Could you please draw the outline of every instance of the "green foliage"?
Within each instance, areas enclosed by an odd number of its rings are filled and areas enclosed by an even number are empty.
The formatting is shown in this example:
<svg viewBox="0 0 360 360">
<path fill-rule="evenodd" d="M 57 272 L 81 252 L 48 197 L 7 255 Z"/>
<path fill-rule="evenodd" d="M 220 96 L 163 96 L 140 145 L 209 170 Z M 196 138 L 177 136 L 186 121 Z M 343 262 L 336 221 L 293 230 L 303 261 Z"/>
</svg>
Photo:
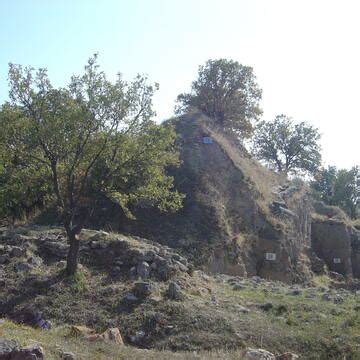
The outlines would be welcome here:
<svg viewBox="0 0 360 360">
<path fill-rule="evenodd" d="M 262 122 L 257 126 L 253 140 L 253 151 L 255 155 L 259 160 L 263 160 L 278 171 L 286 174 L 291 173 L 312 173 L 316 172 L 321 163 L 320 145 L 319 144 L 320 135 L 317 129 L 303 122 L 296 124 L 288 117 L 284 115 L 277 115 L 273 121 L 269 122 Z"/>
<path fill-rule="evenodd" d="M 5 184 L 0 206 L 4 214 L 10 212 L 9 202 L 16 192 L 15 201 L 23 196 L 25 182 L 31 194 L 45 194 L 56 203 L 63 220 L 66 231 L 70 240 L 70 254 L 76 257 L 78 246 L 72 247 L 97 197 L 101 195 L 117 200 L 124 210 L 131 215 L 127 210 L 130 203 L 152 206 L 157 206 L 163 210 L 177 210 L 181 205 L 182 196 L 172 189 L 172 178 L 165 175 L 165 167 L 178 165 L 178 155 L 174 146 L 175 134 L 170 126 L 156 125 L 151 119 L 154 114 L 152 107 L 152 97 L 158 85 L 147 85 L 147 79 L 139 75 L 131 82 L 125 82 L 119 74 L 114 84 L 107 80 L 105 74 L 98 68 L 96 55 L 88 60 L 83 76 L 72 76 L 70 84 L 67 88 L 54 88 L 51 84 L 45 69 L 24 68 L 19 65 L 10 64 L 9 72 L 10 94 L 11 103 L 7 103 L 2 106 L 0 118 L 0 126 L 3 130 L 1 137 L 1 157 L 0 174 Z M 12 173 L 16 173 L 17 184 L 11 184 Z"/>
<path fill-rule="evenodd" d="M 349 170 L 343 169 L 338 169 L 334 166 L 330 166 L 327 168 L 321 169 L 315 176 L 314 180 L 310 183 L 315 197 L 329 205 L 338 206 L 344 210 L 351 218 L 355 219 L 359 214 L 359 207 L 358 209 L 360 198 L 358 184 L 359 168 L 355 166 Z"/>
<path fill-rule="evenodd" d="M 212 119 L 219 126 L 223 128 L 237 133 L 243 137 L 249 137 L 253 129 L 253 122 L 256 121 L 261 113 L 259 106 L 259 102 L 262 93 L 257 84 L 252 67 L 244 66 L 233 60 L 221 59 L 216 60 L 208 60 L 204 65 L 199 67 L 198 78 L 192 84 L 192 88 L 190 93 L 180 94 L 177 99 L 178 105 L 176 109 L 177 113 L 187 112 L 192 108 L 196 108 Z"/>
</svg>

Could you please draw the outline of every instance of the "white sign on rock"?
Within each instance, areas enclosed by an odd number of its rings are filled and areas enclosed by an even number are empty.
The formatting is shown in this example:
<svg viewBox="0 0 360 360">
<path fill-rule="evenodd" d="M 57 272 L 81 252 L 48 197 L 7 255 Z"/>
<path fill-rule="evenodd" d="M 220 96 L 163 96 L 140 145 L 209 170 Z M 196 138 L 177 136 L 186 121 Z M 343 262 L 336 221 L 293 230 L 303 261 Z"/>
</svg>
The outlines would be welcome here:
<svg viewBox="0 0 360 360">
<path fill-rule="evenodd" d="M 339 258 L 334 258 L 333 260 L 334 264 L 340 264 L 341 263 L 341 259 Z"/>
<path fill-rule="evenodd" d="M 265 259 L 271 261 L 275 261 L 276 259 L 276 254 L 274 253 L 266 253 L 265 255 Z"/>
</svg>

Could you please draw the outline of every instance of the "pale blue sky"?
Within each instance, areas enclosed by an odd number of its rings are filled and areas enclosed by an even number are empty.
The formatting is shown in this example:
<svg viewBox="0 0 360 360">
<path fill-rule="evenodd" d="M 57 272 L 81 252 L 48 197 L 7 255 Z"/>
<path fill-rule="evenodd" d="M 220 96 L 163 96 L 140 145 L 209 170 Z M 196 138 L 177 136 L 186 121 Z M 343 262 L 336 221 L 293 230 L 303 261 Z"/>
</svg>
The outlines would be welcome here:
<svg viewBox="0 0 360 360">
<path fill-rule="evenodd" d="M 151 80 L 160 84 L 160 89 L 155 99 L 155 107 L 160 120 L 172 115 L 176 95 L 189 89 L 191 81 L 195 78 L 198 66 L 210 58 L 228 57 L 253 67 L 263 92 L 264 119 L 271 119 L 275 114 L 284 113 L 291 116 L 297 121 L 305 120 L 319 127 L 323 135 L 322 144 L 325 163 L 347 168 L 360 162 L 360 134 L 359 107 L 360 61 L 359 41 L 360 31 L 360 1 L 353 0 L 127 0 L 0 0 L 0 103 L 7 98 L 7 63 L 11 62 L 38 67 L 47 67 L 55 85 L 65 85 L 72 73 L 80 73 L 88 57 L 96 51 L 100 54 L 100 64 L 111 78 L 119 71 L 123 73 L 125 78 L 131 78 L 137 73 L 146 73 Z"/>
</svg>

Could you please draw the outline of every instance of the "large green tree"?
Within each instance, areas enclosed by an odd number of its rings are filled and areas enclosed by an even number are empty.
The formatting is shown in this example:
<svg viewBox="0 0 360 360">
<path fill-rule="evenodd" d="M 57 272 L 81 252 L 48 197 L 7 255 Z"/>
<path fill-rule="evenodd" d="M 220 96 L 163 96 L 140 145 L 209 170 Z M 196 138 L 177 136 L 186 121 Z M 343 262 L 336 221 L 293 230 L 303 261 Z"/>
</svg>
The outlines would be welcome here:
<svg viewBox="0 0 360 360">
<path fill-rule="evenodd" d="M 248 137 L 251 135 L 254 121 L 258 120 L 261 113 L 259 103 L 262 93 L 257 84 L 252 68 L 240 64 L 236 61 L 224 59 L 219 59 L 215 60 L 208 60 L 204 65 L 199 67 L 198 78 L 192 82 L 191 93 L 180 94 L 177 99 L 178 104 L 176 108 L 176 112 L 181 114 L 194 108 L 199 110 L 208 116 L 219 126 L 226 130 L 229 130 L 237 133 L 243 137 Z"/>
<path fill-rule="evenodd" d="M 338 169 L 332 165 L 327 168 L 321 169 L 315 176 L 313 181 L 311 181 L 311 186 L 314 191 L 315 197 L 323 201 L 327 204 L 341 207 L 351 218 L 356 218 L 358 215 L 358 207 L 360 200 L 359 186 L 358 181 L 359 171 L 359 167 L 355 166 L 348 170 L 346 169 Z"/>
<path fill-rule="evenodd" d="M 152 96 L 157 87 L 148 84 L 145 77 L 138 76 L 133 82 L 125 82 L 119 74 L 115 82 L 110 82 L 99 68 L 95 56 L 87 64 L 83 75 L 72 77 L 69 85 L 65 88 L 54 88 L 51 84 L 45 69 L 34 70 L 17 65 L 10 64 L 9 74 L 10 94 L 11 102 L 3 105 L 0 116 L 1 142 L 3 151 L 0 151 L 0 170 L 8 169 L 18 176 L 23 176 L 18 185 L 27 184 L 33 191 L 40 187 L 47 192 L 48 200 L 55 202 L 61 215 L 70 245 L 67 260 L 67 274 L 74 274 L 77 269 L 79 242 L 79 235 L 97 198 L 105 196 L 117 202 L 130 217 L 129 204 L 136 204 L 142 206 L 157 206 L 164 211 L 178 209 L 181 205 L 182 196 L 172 188 L 172 179 L 165 174 L 165 167 L 179 164 L 178 155 L 174 148 L 175 132 L 170 126 L 156 125 L 151 119 L 154 114 L 152 107 Z M 2 195 L 9 196 L 17 189 L 12 189 L 12 184 L 7 182 L 8 190 Z M 10 199 L 1 199 L 0 207 L 6 211 L 6 202 Z"/>
<path fill-rule="evenodd" d="M 286 174 L 303 172 L 312 174 L 317 171 L 321 163 L 321 158 L 319 141 L 320 137 L 318 130 L 305 122 L 295 123 L 288 117 L 284 115 L 277 115 L 273 121 L 259 123 L 254 134 L 253 143 L 253 152 L 257 158 L 264 161 L 278 171 Z"/>
</svg>

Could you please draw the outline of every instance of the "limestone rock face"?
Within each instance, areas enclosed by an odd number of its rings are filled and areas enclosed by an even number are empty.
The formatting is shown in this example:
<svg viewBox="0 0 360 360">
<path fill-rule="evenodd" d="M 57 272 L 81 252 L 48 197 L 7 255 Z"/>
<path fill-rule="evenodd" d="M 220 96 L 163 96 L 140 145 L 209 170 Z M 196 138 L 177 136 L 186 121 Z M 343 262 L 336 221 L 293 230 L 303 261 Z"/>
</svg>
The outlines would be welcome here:
<svg viewBox="0 0 360 360">
<path fill-rule="evenodd" d="M 330 218 L 323 220 L 319 219 L 315 219 L 312 224 L 312 247 L 318 257 L 324 260 L 329 270 L 340 274 L 349 276 L 360 277 L 360 232 L 345 222 Z"/>
</svg>

